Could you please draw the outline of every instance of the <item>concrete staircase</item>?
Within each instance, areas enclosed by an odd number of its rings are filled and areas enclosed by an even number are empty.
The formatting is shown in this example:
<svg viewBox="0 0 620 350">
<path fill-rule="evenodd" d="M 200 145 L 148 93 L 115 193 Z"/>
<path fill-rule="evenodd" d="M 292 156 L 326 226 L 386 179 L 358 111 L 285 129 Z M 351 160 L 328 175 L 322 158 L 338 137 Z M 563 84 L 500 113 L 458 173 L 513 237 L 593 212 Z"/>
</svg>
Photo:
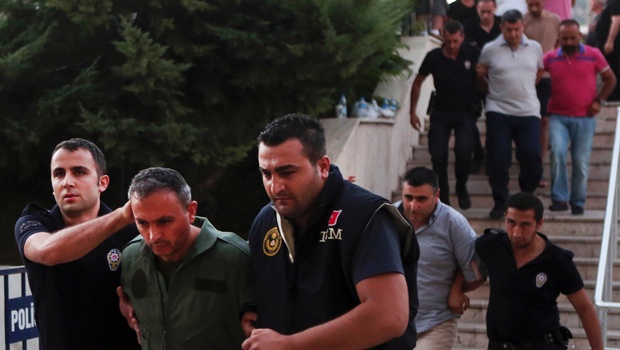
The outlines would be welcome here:
<svg viewBox="0 0 620 350">
<path fill-rule="evenodd" d="M 584 281 L 589 295 L 593 298 L 597 271 L 606 202 L 609 172 L 616 120 L 616 107 L 606 107 L 597 118 L 597 124 L 591 161 L 588 188 L 588 197 L 585 205 L 586 213 L 581 216 L 572 216 L 570 211 L 557 213 L 548 211 L 547 207 L 551 204 L 549 185 L 549 156 L 544 161 L 544 176 L 548 183 L 546 188 L 539 189 L 535 192 L 543 201 L 545 205 L 544 223 L 541 231 L 559 245 L 575 253 L 575 261 Z M 457 338 L 453 349 L 486 349 L 488 341 L 486 334 L 485 318 L 488 300 L 489 287 L 487 283 L 478 289 L 468 294 L 471 300 L 470 307 L 460 319 Z M 491 220 L 488 215 L 493 205 L 490 187 L 483 167 L 479 174 L 470 175 L 468 187 L 472 200 L 472 208 L 462 212 L 478 235 L 482 234 L 485 228 L 503 226 L 503 220 Z M 561 296 L 557 301 L 561 312 L 561 323 L 570 328 L 574 336 L 575 349 L 589 349 L 589 345 L 579 318 L 565 296 Z M 407 168 L 423 165 L 432 168 L 427 147 L 427 134 L 423 133 L 420 137 L 420 146 L 414 147 L 413 158 L 409 163 Z M 608 337 L 607 346 L 620 348 L 620 312 L 610 311 L 608 319 Z M 454 207 L 458 207 L 458 201 L 454 189 L 454 156 L 451 150 L 449 172 L 451 178 L 451 202 Z M 519 168 L 513 155 L 510 188 L 512 194 L 519 191 L 516 179 L 518 174 Z M 614 280 L 620 281 L 620 261 L 616 261 L 614 272 Z M 614 283 L 614 301 L 620 300 L 620 283 Z M 480 120 L 478 124 L 484 144 L 486 132 L 484 120 Z M 394 199 L 400 199 L 400 193 L 394 193 Z"/>
</svg>

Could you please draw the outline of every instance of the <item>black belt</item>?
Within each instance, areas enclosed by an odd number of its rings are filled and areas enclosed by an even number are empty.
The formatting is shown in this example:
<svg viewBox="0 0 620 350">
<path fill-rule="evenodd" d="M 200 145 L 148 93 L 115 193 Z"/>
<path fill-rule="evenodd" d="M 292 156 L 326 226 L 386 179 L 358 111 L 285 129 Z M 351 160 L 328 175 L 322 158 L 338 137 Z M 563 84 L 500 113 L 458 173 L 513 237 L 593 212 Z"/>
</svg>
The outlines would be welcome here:
<svg viewBox="0 0 620 350">
<path fill-rule="evenodd" d="M 552 332 L 545 333 L 543 337 L 532 341 L 516 342 L 504 342 L 489 340 L 489 350 L 533 350 L 544 349 L 551 345 L 564 345 L 566 347 L 569 338 L 572 338 L 572 335 L 568 329 L 563 327 Z"/>
</svg>

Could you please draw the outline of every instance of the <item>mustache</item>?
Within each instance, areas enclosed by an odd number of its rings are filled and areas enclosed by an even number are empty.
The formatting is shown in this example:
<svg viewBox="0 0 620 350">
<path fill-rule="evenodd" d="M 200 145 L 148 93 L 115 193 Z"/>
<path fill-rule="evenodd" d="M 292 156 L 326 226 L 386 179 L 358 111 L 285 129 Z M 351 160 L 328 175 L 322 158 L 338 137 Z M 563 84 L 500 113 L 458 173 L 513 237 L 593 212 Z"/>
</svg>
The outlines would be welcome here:
<svg viewBox="0 0 620 350">
<path fill-rule="evenodd" d="M 579 46 L 580 45 L 565 45 L 561 46 L 562 50 L 568 52 L 574 52 L 578 50 Z"/>
</svg>

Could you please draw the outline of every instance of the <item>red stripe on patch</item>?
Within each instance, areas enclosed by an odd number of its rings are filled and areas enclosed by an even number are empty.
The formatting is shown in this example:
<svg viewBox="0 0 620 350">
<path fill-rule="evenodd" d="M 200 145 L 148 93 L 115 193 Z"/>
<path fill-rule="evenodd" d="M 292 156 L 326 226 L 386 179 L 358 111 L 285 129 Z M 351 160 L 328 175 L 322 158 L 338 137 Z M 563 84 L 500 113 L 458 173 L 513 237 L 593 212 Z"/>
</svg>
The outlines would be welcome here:
<svg viewBox="0 0 620 350">
<path fill-rule="evenodd" d="M 331 215 L 328 224 L 328 226 L 332 226 L 336 225 L 339 215 L 341 214 L 342 210 L 334 210 Z"/>
</svg>

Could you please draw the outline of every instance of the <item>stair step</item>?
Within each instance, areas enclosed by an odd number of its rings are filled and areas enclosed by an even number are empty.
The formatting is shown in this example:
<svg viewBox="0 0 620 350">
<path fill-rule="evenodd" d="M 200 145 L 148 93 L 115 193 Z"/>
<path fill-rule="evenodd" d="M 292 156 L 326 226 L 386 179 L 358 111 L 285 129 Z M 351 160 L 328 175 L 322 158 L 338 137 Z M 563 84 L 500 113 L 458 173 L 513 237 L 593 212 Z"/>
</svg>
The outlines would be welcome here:
<svg viewBox="0 0 620 350">
<path fill-rule="evenodd" d="M 613 145 L 615 137 L 615 124 L 612 129 L 603 131 L 598 131 L 594 134 L 594 138 L 592 140 L 592 145 Z M 428 133 L 424 133 L 420 134 L 420 146 L 428 147 Z M 486 141 L 486 131 L 480 130 L 480 141 L 482 142 L 482 146 L 484 146 Z M 454 149 L 454 137 L 451 137 L 448 145 L 450 149 Z"/>
<path fill-rule="evenodd" d="M 477 189 L 469 190 L 472 206 L 479 208 L 488 208 L 489 212 L 493 207 L 495 202 L 491 196 L 491 189 L 487 184 L 487 190 L 479 190 Z M 585 204 L 584 206 L 585 210 L 604 210 L 607 206 L 607 192 L 598 192 L 588 191 Z M 551 197 L 549 189 L 539 189 L 534 192 L 543 202 L 545 206 L 545 212 L 549 211 L 548 208 L 552 203 Z M 450 205 L 456 208 L 458 207 L 458 199 L 456 195 L 451 193 L 450 196 Z M 511 193 L 515 193 L 519 192 L 519 188 L 511 190 Z M 570 214 L 570 209 L 566 212 Z"/>
<path fill-rule="evenodd" d="M 487 175 L 472 174 L 469 178 L 467 185 L 468 190 L 471 191 L 481 193 L 491 193 Z M 588 178 L 588 183 L 587 188 L 588 192 L 601 193 L 606 193 L 609 186 L 609 180 L 608 176 L 604 177 L 598 177 L 592 176 Z M 547 186 L 538 190 L 540 193 L 550 192 L 551 183 L 547 174 L 544 177 L 547 183 Z M 519 186 L 517 181 L 509 181 L 509 188 L 511 192 L 515 192 L 519 191 Z M 456 180 L 449 180 L 450 188 L 450 192 L 455 193 Z M 569 175 L 569 181 L 572 179 Z"/>
<path fill-rule="evenodd" d="M 605 143 L 600 146 L 593 146 L 590 159 L 590 162 L 609 162 L 612 155 L 612 150 L 613 140 Z M 422 162 L 431 164 L 431 157 L 426 145 L 422 144 L 418 146 L 413 146 L 413 162 Z M 450 147 L 449 156 L 448 160 L 453 162 L 455 155 L 454 157 L 453 147 Z M 548 154 L 543 160 L 543 164 L 548 166 L 551 162 Z M 568 165 L 572 164 L 570 152 L 569 150 L 567 157 L 567 163 Z M 512 160 L 514 165 L 518 164 L 514 155 Z M 513 155 L 514 153 L 514 147 L 513 149 Z"/>
<path fill-rule="evenodd" d="M 597 162 L 591 161 L 589 168 L 589 177 L 600 178 L 608 177 L 611 169 L 609 160 L 607 161 L 603 161 Z M 414 154 L 412 159 L 407 164 L 407 170 L 415 166 L 425 166 L 432 169 L 432 165 L 430 159 L 430 155 L 423 157 L 426 159 L 420 160 Z M 520 168 L 513 156 L 513 162 L 510 169 L 511 180 L 516 182 Z M 549 160 L 545 160 L 543 163 L 543 177 L 548 178 L 550 170 Z M 448 173 L 450 177 L 454 177 L 454 161 L 450 157 L 448 165 Z M 479 174 L 486 175 L 486 166 L 483 164 Z M 571 164 L 569 161 L 569 168 Z"/>
<path fill-rule="evenodd" d="M 584 215 L 571 215 L 570 212 L 551 212 L 547 210 L 543 217 L 545 221 L 542 228 L 542 232 L 551 237 L 558 235 L 563 236 L 589 236 L 600 237 L 602 236 L 604 212 L 599 210 L 586 210 Z M 490 219 L 489 214 L 490 208 L 472 208 L 468 210 L 462 210 L 457 208 L 468 220 L 475 232 L 479 235 L 483 233 L 486 228 L 492 228 L 503 227 L 503 219 Z"/>
<path fill-rule="evenodd" d="M 486 327 L 484 323 L 480 324 L 476 323 L 459 322 L 457 336 L 453 349 L 468 349 L 472 350 L 483 349 L 487 349 L 488 341 L 486 334 Z M 570 342 L 574 345 L 574 349 L 589 349 L 590 347 L 585 332 L 582 328 L 576 328 L 574 327 L 570 329 L 574 337 Z M 620 348 L 620 331 L 609 330 L 607 333 L 607 346 L 616 348 Z"/>
</svg>

